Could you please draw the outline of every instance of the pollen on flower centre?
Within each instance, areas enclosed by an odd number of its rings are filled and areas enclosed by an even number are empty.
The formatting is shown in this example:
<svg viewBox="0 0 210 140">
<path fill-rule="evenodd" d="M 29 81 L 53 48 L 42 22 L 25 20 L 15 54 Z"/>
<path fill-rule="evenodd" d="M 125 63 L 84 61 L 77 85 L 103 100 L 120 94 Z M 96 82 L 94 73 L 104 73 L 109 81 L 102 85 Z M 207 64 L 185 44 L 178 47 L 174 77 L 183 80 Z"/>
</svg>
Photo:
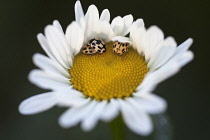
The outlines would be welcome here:
<svg viewBox="0 0 210 140">
<path fill-rule="evenodd" d="M 85 95 L 89 97 L 93 98 L 97 100 L 108 100 L 112 98 L 123 98 L 131 96 L 135 90 L 141 83 L 145 75 L 148 71 L 147 64 L 143 56 L 139 55 L 133 48 L 129 48 L 128 52 L 121 56 L 117 55 L 118 54 L 113 53 L 112 47 L 113 43 L 107 43 L 106 46 L 107 51 L 101 54 L 87 55 L 88 54 L 79 53 L 76 55 L 74 60 L 73 65 L 69 71 L 71 76 L 71 82 L 74 88 L 80 91 Z"/>
</svg>

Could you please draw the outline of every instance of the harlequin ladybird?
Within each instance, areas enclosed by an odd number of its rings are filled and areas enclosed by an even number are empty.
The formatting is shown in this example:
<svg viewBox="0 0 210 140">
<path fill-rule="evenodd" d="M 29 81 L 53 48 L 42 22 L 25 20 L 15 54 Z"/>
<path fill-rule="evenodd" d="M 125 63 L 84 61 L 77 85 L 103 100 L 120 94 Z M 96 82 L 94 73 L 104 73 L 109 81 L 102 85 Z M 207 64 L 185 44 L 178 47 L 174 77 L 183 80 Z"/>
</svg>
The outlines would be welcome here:
<svg viewBox="0 0 210 140">
<path fill-rule="evenodd" d="M 95 38 L 93 39 L 91 39 L 88 43 L 87 45 L 82 48 L 82 52 L 86 54 L 90 54 L 103 53 L 106 51 L 105 44 L 101 39 Z"/>
<path fill-rule="evenodd" d="M 116 41 L 113 45 L 113 52 L 119 55 L 121 55 L 127 52 L 128 51 L 129 43 L 127 42 L 123 43 Z"/>
</svg>

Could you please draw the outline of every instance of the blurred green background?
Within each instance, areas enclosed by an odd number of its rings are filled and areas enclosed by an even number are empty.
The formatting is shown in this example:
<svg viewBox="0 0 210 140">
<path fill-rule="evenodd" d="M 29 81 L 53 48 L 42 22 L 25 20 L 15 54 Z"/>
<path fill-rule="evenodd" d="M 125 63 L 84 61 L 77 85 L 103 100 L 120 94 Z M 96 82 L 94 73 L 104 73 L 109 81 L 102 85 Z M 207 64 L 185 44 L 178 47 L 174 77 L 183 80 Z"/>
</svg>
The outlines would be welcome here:
<svg viewBox="0 0 210 140">
<path fill-rule="evenodd" d="M 59 20 L 64 30 L 71 21 L 74 20 L 74 5 L 75 1 L 71 0 L 13 0 L 9 1 L 3 0 L 0 5 L 0 37 L 1 57 L 0 55 L 1 68 L 0 121 L 0 140 L 82 140 L 89 139 L 94 140 L 101 139 L 110 139 L 109 134 L 109 125 L 100 122 L 93 131 L 86 133 L 81 130 L 79 126 L 68 129 L 63 129 L 58 125 L 57 120 L 59 116 L 65 109 L 56 107 L 46 112 L 31 116 L 23 116 L 18 113 L 18 106 L 21 101 L 31 96 L 45 91 L 29 83 L 27 76 L 30 71 L 35 68 L 32 62 L 32 55 L 37 52 L 44 53 L 37 41 L 36 36 L 38 33 L 43 32 L 45 26 L 52 23 L 54 19 Z M 170 118 L 173 128 L 173 140 L 205 140 L 209 139 L 210 125 L 210 97 L 209 93 L 210 81 L 210 64 L 209 60 L 210 44 L 210 2 L 206 0 L 124 0 L 126 1 L 118 0 L 112 1 L 106 0 L 81 0 L 84 9 L 87 9 L 90 4 L 94 3 L 98 8 L 100 12 L 107 7 L 111 11 L 111 18 L 119 15 L 123 16 L 127 14 L 132 14 L 136 20 L 138 18 L 143 18 L 147 27 L 154 25 L 159 26 L 164 32 L 166 36 L 174 36 L 179 45 L 189 37 L 193 38 L 194 42 L 191 48 L 195 55 L 195 59 L 181 70 L 177 75 L 160 84 L 154 92 L 164 98 L 168 101 L 168 108 L 167 113 Z M 150 137 L 146 138 L 137 136 L 127 129 L 127 139 L 137 140 L 142 139 L 150 139 Z"/>
</svg>

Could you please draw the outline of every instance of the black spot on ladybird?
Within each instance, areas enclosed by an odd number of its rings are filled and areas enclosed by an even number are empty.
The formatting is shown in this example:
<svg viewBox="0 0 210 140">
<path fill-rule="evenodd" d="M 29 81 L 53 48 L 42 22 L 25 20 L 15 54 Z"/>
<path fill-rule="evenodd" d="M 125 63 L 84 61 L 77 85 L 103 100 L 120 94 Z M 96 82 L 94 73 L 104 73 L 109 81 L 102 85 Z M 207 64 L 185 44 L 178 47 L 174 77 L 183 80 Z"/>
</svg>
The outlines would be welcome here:
<svg viewBox="0 0 210 140">
<path fill-rule="evenodd" d="M 85 53 L 88 53 L 88 51 L 85 51 Z"/>
<path fill-rule="evenodd" d="M 101 52 L 101 50 L 98 50 L 98 52 Z"/>
<path fill-rule="evenodd" d="M 96 44 L 100 44 L 101 42 L 101 40 L 97 40 L 96 43 Z"/>
</svg>

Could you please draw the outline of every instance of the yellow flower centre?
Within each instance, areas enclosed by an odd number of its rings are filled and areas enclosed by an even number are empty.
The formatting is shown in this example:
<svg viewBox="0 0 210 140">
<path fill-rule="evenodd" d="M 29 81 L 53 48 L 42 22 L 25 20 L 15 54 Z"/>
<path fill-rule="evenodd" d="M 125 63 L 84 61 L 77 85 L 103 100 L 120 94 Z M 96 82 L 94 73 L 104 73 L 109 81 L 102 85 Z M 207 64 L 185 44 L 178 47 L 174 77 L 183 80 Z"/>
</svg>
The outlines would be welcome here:
<svg viewBox="0 0 210 140">
<path fill-rule="evenodd" d="M 128 52 L 127 52 L 121 56 L 114 53 L 112 47 L 113 43 L 107 43 L 106 46 L 106 52 L 101 54 L 96 54 L 90 55 L 79 53 L 75 56 L 74 60 L 73 65 L 69 71 L 71 76 L 71 82 L 74 88 L 80 91 L 85 95 L 89 97 L 93 98 L 97 100 L 108 100 L 112 98 L 125 98 L 131 96 L 135 89 L 140 85 L 143 80 L 145 75 L 148 71 L 147 64 L 143 56 L 139 55 L 137 51 L 132 48 L 129 48 Z"/>
</svg>

